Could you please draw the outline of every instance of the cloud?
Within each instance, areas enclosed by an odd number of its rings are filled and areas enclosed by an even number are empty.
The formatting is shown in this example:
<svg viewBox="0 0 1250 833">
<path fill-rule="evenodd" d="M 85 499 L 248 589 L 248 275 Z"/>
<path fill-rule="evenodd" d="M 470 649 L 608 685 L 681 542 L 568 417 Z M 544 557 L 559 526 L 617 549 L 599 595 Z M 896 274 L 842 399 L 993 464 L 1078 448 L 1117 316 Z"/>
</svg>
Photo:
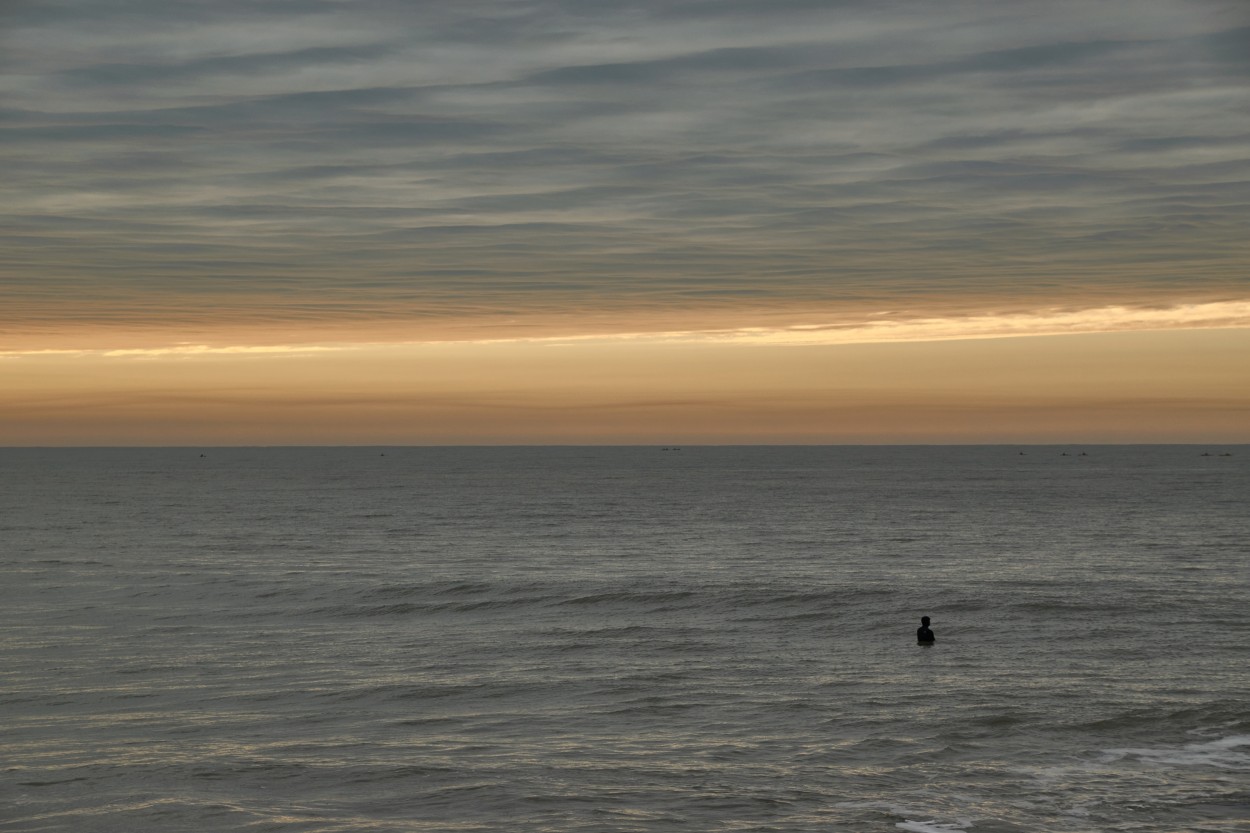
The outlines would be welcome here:
<svg viewBox="0 0 1250 833">
<path fill-rule="evenodd" d="M 33 358 L 53 358 L 158 359 L 204 357 L 257 357 L 303 356 L 352 349 L 348 346 L 300 345 L 237 345 L 217 346 L 201 344 L 181 344 L 161 347 L 123 348 L 98 350 L 86 349 L 44 349 L 0 351 L 0 359 Z"/>
<path fill-rule="evenodd" d="M 234 314 L 319 325 L 374 317 L 419 322 L 468 316 L 633 315 L 655 308 L 683 309 L 699 320 L 731 306 L 883 307 L 938 320 L 951 308 L 996 310 L 1015 297 L 1027 308 L 1125 306 L 1248 297 L 1243 229 L 1250 223 L 1250 13 L 1233 0 L 1031 4 L 879 2 L 580 2 L 416 4 L 386 1 L 185 4 L 131 0 L 103 5 L 19 3 L 6 8 L 0 146 L 9 172 L 0 220 L 8 274 L 0 298 L 6 332 L 77 328 L 85 319 L 135 327 L 170 310 L 192 322 Z"/>
<path fill-rule="evenodd" d="M 700 330 L 668 331 L 499 339 L 478 341 L 485 344 L 519 341 L 557 345 L 574 345 L 580 342 L 697 343 L 750 346 L 824 346 L 945 341 L 1147 331 L 1222 329 L 1250 329 L 1250 301 L 1228 301 L 1156 307 L 1109 306 L 1083 309 L 1045 309 L 1023 312 L 1010 312 L 937 317 L 906 317 L 884 311 L 871 318 L 833 322 Z"/>
<path fill-rule="evenodd" d="M 348 351 L 408 350 L 453 345 L 496 345 L 521 344 L 566 347 L 588 344 L 707 344 L 761 347 L 807 347 L 948 341 L 1147 331 L 1231 329 L 1250 330 L 1250 301 L 1227 301 L 1152 307 L 1107 306 L 1081 309 L 1042 309 L 1029 311 L 918 317 L 882 312 L 870 317 L 817 323 L 701 329 L 570 333 L 559 335 L 514 333 L 491 338 L 469 335 L 451 339 L 436 338 L 419 341 L 346 341 L 329 344 L 290 344 L 234 345 L 184 344 L 104 349 L 19 349 L 0 351 L 0 360 L 29 358 L 156 359 L 304 357 Z"/>
<path fill-rule="evenodd" d="M 103 351 L 99 354 L 107 358 L 128 357 L 150 358 L 219 355 L 302 355 L 323 352 L 328 352 L 343 348 L 309 345 L 288 346 L 284 345 L 214 347 L 207 345 L 179 345 L 165 348 L 132 348 Z"/>
<path fill-rule="evenodd" d="M 861 343 L 915 342 L 1185 329 L 1250 328 L 1250 301 L 1194 304 L 1162 308 L 1136 308 L 1117 306 L 1078 310 L 1045 310 L 1029 313 L 975 315 L 959 318 L 925 318 L 910 320 L 877 320 L 854 325 L 796 325 L 776 329 L 753 328 L 717 333 L 688 335 L 674 334 L 674 339 L 696 338 L 734 344 L 810 346 Z"/>
</svg>

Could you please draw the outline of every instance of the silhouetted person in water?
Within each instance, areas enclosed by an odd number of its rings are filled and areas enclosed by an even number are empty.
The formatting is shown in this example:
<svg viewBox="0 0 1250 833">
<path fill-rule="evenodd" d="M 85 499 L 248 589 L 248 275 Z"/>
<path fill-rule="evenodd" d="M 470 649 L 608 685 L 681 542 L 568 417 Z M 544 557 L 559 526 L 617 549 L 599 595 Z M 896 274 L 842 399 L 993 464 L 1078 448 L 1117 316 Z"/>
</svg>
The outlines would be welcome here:
<svg viewBox="0 0 1250 833">
<path fill-rule="evenodd" d="M 917 631 L 917 640 L 919 644 L 931 644 L 935 642 L 935 636 L 929 627 L 930 621 L 930 617 L 924 615 L 921 619 L 921 626 Z"/>
</svg>

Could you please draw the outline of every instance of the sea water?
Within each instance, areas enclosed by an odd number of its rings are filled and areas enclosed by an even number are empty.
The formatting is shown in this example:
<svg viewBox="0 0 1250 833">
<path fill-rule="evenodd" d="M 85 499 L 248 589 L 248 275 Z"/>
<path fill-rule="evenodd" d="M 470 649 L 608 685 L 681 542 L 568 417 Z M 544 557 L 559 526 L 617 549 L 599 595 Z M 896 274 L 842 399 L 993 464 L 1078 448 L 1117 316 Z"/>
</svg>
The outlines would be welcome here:
<svg viewBox="0 0 1250 833">
<path fill-rule="evenodd" d="M 1250 447 L 691 447 L 671 448 L 0 449 L 0 831 L 915 831 L 1246 831 L 1250 818 Z M 920 615 L 932 616 L 936 645 L 916 645 Z"/>
</svg>

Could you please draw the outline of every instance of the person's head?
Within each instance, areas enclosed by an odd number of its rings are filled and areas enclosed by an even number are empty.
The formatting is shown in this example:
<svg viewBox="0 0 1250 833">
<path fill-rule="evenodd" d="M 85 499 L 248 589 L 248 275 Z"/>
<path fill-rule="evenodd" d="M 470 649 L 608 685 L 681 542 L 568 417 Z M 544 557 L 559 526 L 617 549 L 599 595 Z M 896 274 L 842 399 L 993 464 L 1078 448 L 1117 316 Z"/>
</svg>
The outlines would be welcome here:
<svg viewBox="0 0 1250 833">
<path fill-rule="evenodd" d="M 926 627 L 930 624 L 930 616 L 922 616 L 921 621 L 922 625 Z"/>
</svg>

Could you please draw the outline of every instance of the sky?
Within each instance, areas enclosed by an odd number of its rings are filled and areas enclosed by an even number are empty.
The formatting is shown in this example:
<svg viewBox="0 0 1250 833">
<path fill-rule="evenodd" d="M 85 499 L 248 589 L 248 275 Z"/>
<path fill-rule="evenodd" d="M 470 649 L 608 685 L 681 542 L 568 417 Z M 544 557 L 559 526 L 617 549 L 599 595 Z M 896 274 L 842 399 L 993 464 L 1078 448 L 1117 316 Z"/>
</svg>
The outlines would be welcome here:
<svg viewBox="0 0 1250 833">
<path fill-rule="evenodd" d="M 645 0 L 212 0 L 9 0 L 0 13 L 0 446 L 571 443 L 919 443 L 1250 442 L 1250 8 L 1244 0 Z"/>
</svg>

